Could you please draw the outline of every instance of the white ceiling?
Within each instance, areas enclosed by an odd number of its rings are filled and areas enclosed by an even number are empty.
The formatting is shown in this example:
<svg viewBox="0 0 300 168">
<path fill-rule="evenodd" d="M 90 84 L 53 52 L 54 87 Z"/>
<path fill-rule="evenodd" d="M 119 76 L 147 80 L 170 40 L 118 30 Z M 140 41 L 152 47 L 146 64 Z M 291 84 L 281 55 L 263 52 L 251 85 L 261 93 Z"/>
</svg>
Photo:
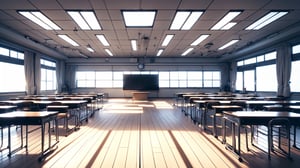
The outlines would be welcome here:
<svg viewBox="0 0 300 168">
<path fill-rule="evenodd" d="M 200 34 L 211 34 L 211 36 L 201 43 L 189 54 L 185 57 L 221 57 L 229 53 L 233 53 L 252 44 L 262 40 L 267 37 L 275 33 L 282 32 L 292 27 L 300 22 L 300 0 L 190 0 L 89 0 L 0 0 L 0 24 L 10 30 L 27 37 L 38 43 L 46 46 L 69 57 L 80 57 L 79 52 L 89 57 L 108 57 L 108 54 L 103 50 L 107 48 L 111 50 L 115 57 L 133 57 L 156 56 L 158 49 L 164 48 L 165 50 L 160 57 L 181 57 L 181 55 Z M 138 10 L 142 10 L 153 9 L 158 11 L 153 28 L 138 29 L 125 27 L 121 12 L 123 9 Z M 176 10 L 204 10 L 204 13 L 190 31 L 172 31 L 168 29 L 175 14 Z M 82 31 L 64 10 L 76 10 L 94 10 L 103 30 L 99 31 Z M 56 31 L 47 31 L 18 14 L 16 10 L 39 10 L 63 29 Z M 282 18 L 258 31 L 246 31 L 243 29 L 271 10 L 290 10 L 290 13 Z M 229 10 L 243 10 L 243 13 L 233 20 L 238 23 L 232 29 L 225 31 L 211 31 L 210 28 L 222 18 Z M 73 47 L 58 37 L 57 34 L 67 34 L 81 45 L 78 47 Z M 111 45 L 112 46 L 105 47 L 96 39 L 95 34 L 104 34 Z M 221 51 L 216 50 L 231 39 L 237 39 L 238 37 L 241 41 L 230 47 Z M 166 34 L 175 34 L 175 36 L 167 47 L 162 47 L 161 44 Z M 139 47 L 139 51 L 132 51 L 130 44 L 130 39 L 138 39 Z M 150 39 L 147 51 L 143 48 L 142 36 L 150 37 Z M 85 47 L 90 44 L 97 52 L 91 54 Z M 204 46 L 208 43 L 214 43 L 209 49 Z"/>
</svg>

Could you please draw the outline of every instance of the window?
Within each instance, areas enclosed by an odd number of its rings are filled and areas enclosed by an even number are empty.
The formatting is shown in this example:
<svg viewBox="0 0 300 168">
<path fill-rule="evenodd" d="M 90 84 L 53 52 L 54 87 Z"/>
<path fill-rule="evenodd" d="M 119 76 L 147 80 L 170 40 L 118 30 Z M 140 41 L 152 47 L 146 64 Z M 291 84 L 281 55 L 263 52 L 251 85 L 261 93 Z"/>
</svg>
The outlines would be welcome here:
<svg viewBox="0 0 300 168">
<path fill-rule="evenodd" d="M 275 64 L 271 64 L 271 65 L 257 67 L 256 69 L 257 87 L 256 91 L 272 91 L 276 92 L 277 90 L 277 79 L 276 70 L 276 66 Z"/>
<path fill-rule="evenodd" d="M 123 74 L 159 74 L 159 88 L 180 88 L 203 87 L 221 87 L 221 71 L 159 71 L 161 72 L 155 71 L 76 71 L 76 86 L 80 88 L 88 87 L 97 88 L 123 88 Z M 205 73 L 206 77 L 203 77 L 203 73 Z"/>
<path fill-rule="evenodd" d="M 25 90 L 26 84 L 24 68 L 24 54 L 21 52 L 10 49 L 4 47 L 0 47 L 0 93 L 9 92 L 24 92 Z"/>
<path fill-rule="evenodd" d="M 296 54 L 300 53 L 300 44 L 293 46 L 292 49 L 292 54 Z"/>
<path fill-rule="evenodd" d="M 41 66 L 41 89 L 42 91 L 49 90 L 56 90 L 57 86 L 56 77 L 56 64 L 55 62 L 43 59 L 40 60 Z"/>
<path fill-rule="evenodd" d="M 290 81 L 291 81 L 290 85 L 292 93 L 293 92 L 300 92 L 300 78 L 299 74 L 300 70 L 300 60 L 296 60 L 298 61 L 293 61 L 292 63 L 292 67 Z"/>
<path fill-rule="evenodd" d="M 243 60 L 239 60 L 237 63 L 238 69 L 236 83 L 236 90 L 240 90 L 240 92 L 244 88 L 248 91 L 267 91 L 276 92 L 277 90 L 277 85 L 276 64 L 276 57 L 277 53 L 278 52 L 275 51 L 267 53 Z M 244 61 L 244 66 L 239 63 L 243 61 Z"/>
</svg>

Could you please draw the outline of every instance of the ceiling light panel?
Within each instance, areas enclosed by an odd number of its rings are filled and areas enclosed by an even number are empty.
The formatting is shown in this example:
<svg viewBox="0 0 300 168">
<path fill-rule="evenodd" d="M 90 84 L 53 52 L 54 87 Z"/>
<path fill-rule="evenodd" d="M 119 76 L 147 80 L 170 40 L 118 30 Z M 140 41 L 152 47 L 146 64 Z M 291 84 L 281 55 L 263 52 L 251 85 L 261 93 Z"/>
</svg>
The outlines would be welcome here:
<svg viewBox="0 0 300 168">
<path fill-rule="evenodd" d="M 104 35 L 96 35 L 96 36 L 101 43 L 105 46 L 110 46 L 110 45 L 106 39 Z"/>
<path fill-rule="evenodd" d="M 203 13 L 203 11 L 177 11 L 172 23 L 170 27 L 170 30 L 190 30 L 192 27 L 201 16 Z"/>
<path fill-rule="evenodd" d="M 111 56 L 113 56 L 112 52 L 108 49 L 105 49 L 105 50 L 107 53 L 108 54 Z"/>
<path fill-rule="evenodd" d="M 58 26 L 52 21 L 43 14 L 41 12 L 37 11 L 19 11 L 17 12 L 33 22 L 37 24 L 43 28 L 47 30 L 60 30 L 62 29 Z"/>
<path fill-rule="evenodd" d="M 188 48 L 184 53 L 183 52 L 181 56 L 185 56 L 193 50 L 195 48 Z"/>
<path fill-rule="evenodd" d="M 68 36 L 66 35 L 58 35 L 58 36 L 70 44 L 74 46 L 79 46 L 79 44 L 77 43 Z"/>
<path fill-rule="evenodd" d="M 230 41 L 218 49 L 221 50 L 222 50 L 238 42 L 240 40 L 232 40 Z"/>
<path fill-rule="evenodd" d="M 156 56 L 160 56 L 164 50 L 165 49 L 159 49 Z"/>
<path fill-rule="evenodd" d="M 125 25 L 126 27 L 139 28 L 152 28 L 154 24 L 154 22 L 156 15 L 157 11 L 153 10 L 149 11 L 143 11 L 145 10 L 139 11 L 127 11 L 123 10 L 122 13 L 124 19 Z"/>
<path fill-rule="evenodd" d="M 137 51 L 137 40 L 131 40 L 131 44 L 132 48 L 133 51 Z"/>
<path fill-rule="evenodd" d="M 87 47 L 87 50 L 91 52 L 94 52 L 94 49 L 90 47 Z"/>
<path fill-rule="evenodd" d="M 201 35 L 190 45 L 193 46 L 197 46 L 198 45 L 203 41 L 211 35 Z"/>
<path fill-rule="evenodd" d="M 252 24 L 245 29 L 246 30 L 258 30 L 271 23 L 289 13 L 286 11 L 272 11 L 270 12 Z"/>
<path fill-rule="evenodd" d="M 229 12 L 218 22 L 210 29 L 213 30 L 227 30 L 231 28 L 237 23 L 234 22 L 230 22 L 240 14 L 243 12 L 241 11 L 231 11 Z"/>
<path fill-rule="evenodd" d="M 94 12 L 92 11 L 67 11 L 67 12 L 71 17 L 77 24 L 82 30 L 101 30 L 101 27 L 98 21 Z"/>
<path fill-rule="evenodd" d="M 162 47 L 163 45 L 164 47 L 168 45 L 174 36 L 173 34 L 169 34 L 165 36 L 165 38 L 162 43 Z"/>
</svg>

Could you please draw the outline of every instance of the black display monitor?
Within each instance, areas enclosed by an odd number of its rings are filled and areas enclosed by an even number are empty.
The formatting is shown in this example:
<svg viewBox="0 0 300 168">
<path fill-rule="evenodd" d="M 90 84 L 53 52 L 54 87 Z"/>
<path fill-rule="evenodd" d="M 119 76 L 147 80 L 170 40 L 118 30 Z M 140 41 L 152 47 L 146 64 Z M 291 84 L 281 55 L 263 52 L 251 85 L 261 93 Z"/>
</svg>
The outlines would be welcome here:
<svg viewBox="0 0 300 168">
<path fill-rule="evenodd" d="M 159 83 L 158 74 L 124 74 L 123 77 L 123 90 L 129 90 L 146 91 L 152 91 L 159 90 Z"/>
</svg>

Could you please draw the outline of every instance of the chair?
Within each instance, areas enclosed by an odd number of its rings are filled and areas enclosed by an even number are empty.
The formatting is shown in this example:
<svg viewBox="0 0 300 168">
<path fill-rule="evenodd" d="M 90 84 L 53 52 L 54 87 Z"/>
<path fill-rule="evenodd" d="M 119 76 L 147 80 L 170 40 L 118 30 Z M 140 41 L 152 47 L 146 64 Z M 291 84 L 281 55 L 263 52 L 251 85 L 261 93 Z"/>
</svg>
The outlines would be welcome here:
<svg viewBox="0 0 300 168">
<path fill-rule="evenodd" d="M 270 120 L 268 123 L 268 158 L 271 159 L 271 155 L 270 154 L 271 150 L 274 151 L 273 138 L 274 135 L 273 130 L 274 128 L 278 128 L 278 148 L 284 152 L 287 156 L 289 158 L 291 158 L 290 149 L 290 128 L 291 126 L 289 120 L 286 118 L 277 118 Z M 284 151 L 281 147 L 281 140 L 282 134 L 281 129 L 284 128 L 285 128 L 286 137 L 288 142 L 287 143 L 288 147 L 287 151 Z"/>
</svg>

